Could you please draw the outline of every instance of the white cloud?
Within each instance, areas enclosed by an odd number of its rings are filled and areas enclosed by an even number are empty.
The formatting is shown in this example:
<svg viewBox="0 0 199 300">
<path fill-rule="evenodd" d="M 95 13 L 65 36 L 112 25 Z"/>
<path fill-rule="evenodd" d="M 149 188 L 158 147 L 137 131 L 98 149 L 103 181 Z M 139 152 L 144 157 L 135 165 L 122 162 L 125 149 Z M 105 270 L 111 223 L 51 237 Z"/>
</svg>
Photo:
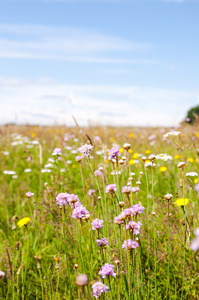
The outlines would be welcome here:
<svg viewBox="0 0 199 300">
<path fill-rule="evenodd" d="M 134 59 L 135 53 L 144 53 L 154 48 L 154 46 L 148 43 L 133 42 L 116 36 L 112 36 L 100 33 L 93 30 L 87 30 L 63 27 L 51 27 L 35 25 L 16 25 L 0 24 L 0 58 L 13 58 L 36 59 L 62 60 L 82 62 L 126 63 L 151 64 L 158 63 L 157 61 L 148 59 Z M 122 57 L 128 52 L 128 59 Z"/>
<path fill-rule="evenodd" d="M 149 87 L 127 86 L 89 86 L 67 85 L 59 84 L 49 79 L 41 79 L 33 82 L 14 79 L 2 79 L 0 81 L 0 93 L 1 97 L 0 108 L 0 115 L 1 123 L 12 122 L 35 124 L 42 124 L 44 125 L 57 123 L 62 124 L 75 125 L 71 115 L 74 115 L 80 125 L 87 125 L 89 120 L 94 124 L 124 125 L 145 126 L 169 125 L 180 122 L 185 116 L 186 111 L 197 102 L 197 92 L 180 90 L 164 89 Z"/>
</svg>

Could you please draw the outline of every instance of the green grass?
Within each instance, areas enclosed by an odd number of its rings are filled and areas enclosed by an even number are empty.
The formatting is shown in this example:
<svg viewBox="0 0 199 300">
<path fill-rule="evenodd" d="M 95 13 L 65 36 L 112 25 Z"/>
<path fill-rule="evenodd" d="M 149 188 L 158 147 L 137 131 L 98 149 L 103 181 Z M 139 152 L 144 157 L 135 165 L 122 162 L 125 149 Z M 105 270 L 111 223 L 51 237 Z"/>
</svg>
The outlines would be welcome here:
<svg viewBox="0 0 199 300">
<path fill-rule="evenodd" d="M 1 155 L 0 198 L 1 215 L 0 224 L 0 270 L 6 274 L 0 281 L 0 299 L 93 299 L 92 286 L 96 281 L 101 281 L 109 287 L 110 291 L 101 295 L 99 299 L 198 299 L 199 291 L 198 252 L 193 252 L 189 247 L 194 236 L 193 231 L 199 226 L 198 213 L 198 195 L 194 189 L 196 177 L 183 177 L 181 169 L 176 166 L 181 161 L 186 162 L 184 172 L 198 171 L 198 154 L 199 142 L 198 135 L 191 126 L 180 128 L 182 135 L 162 140 L 163 133 L 160 128 L 85 128 L 87 129 L 56 127 L 6 126 L 1 128 L 0 151 Z M 139 204 L 145 207 L 144 212 L 133 219 L 142 223 L 140 234 L 136 236 L 125 230 L 124 224 L 118 225 L 114 223 L 114 218 L 120 214 L 122 209 L 117 203 L 123 201 L 125 209 L 130 207 L 128 197 L 120 192 L 129 181 L 134 188 L 139 179 L 141 190 L 130 198 L 131 204 Z M 90 213 L 89 219 L 80 221 L 72 218 L 72 209 L 69 205 L 59 207 L 56 202 L 57 193 L 77 194 L 80 201 Z M 113 163 L 108 160 L 107 153 L 115 144 L 122 150 L 124 143 L 131 143 L 132 153 L 123 152 L 119 158 L 126 156 L 126 161 L 122 164 Z M 145 153 L 146 149 L 155 155 L 165 153 L 172 156 L 172 160 L 165 161 L 154 159 L 155 167 L 145 167 L 141 157 L 151 155 Z M 104 220 L 103 227 L 99 231 L 100 238 L 105 236 L 109 243 L 103 251 L 96 243 L 98 233 L 92 229 L 91 222 L 97 218 Z M 85 157 L 79 164 L 74 158 L 80 154 L 78 148 L 91 141 L 95 147 L 90 154 L 91 160 Z M 113 264 L 117 277 L 108 276 L 104 279 L 99 275 L 99 271 L 105 263 Z M 121 247 L 125 240 L 137 237 L 140 246 L 131 252 Z M 76 277 L 80 274 L 86 274 L 90 283 L 83 288 L 75 285 Z M 178 198 L 189 198 L 189 204 L 184 209 L 173 204 Z M 116 195 L 105 193 L 106 184 L 116 183 L 117 188 Z M 41 173 L 49 158 L 53 158 L 51 172 Z M 25 217 L 30 217 L 32 221 L 20 228 L 16 222 Z M 62 149 L 61 160 L 52 155 L 53 149 L 57 147 Z M 95 177 L 93 172 L 103 166 L 103 177 Z M 17 178 L 2 172 L 6 170 L 16 171 Z M 163 197 L 169 192 L 174 196 L 169 203 Z M 30 190 L 35 195 L 28 200 L 25 194 Z M 151 142 L 148 138 L 152 134 L 156 134 L 155 143 Z M 64 133 L 70 133 L 69 141 L 64 141 Z M 95 141 L 94 136 L 100 136 L 101 143 Z M 89 189 L 95 189 L 95 193 L 88 195 Z M 168 169 L 164 172 L 159 172 L 162 166 Z M 122 174 L 112 175 L 113 170 Z M 133 157 L 134 153 L 139 153 L 138 158 Z M 23 171 L 27 169 L 32 169 L 27 173 Z M 32 141 L 40 141 L 33 145 Z M 78 269 L 73 267 L 78 263 Z M 136 173 L 130 176 L 130 172 Z M 5 155 L 6 150 L 9 154 Z"/>
</svg>

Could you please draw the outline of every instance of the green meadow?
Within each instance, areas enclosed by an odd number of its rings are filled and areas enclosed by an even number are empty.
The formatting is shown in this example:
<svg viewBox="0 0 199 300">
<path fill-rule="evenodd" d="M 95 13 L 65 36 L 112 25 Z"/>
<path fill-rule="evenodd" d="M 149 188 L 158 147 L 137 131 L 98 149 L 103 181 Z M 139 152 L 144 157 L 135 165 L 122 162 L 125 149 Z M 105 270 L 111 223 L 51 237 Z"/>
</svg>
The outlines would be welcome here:
<svg viewBox="0 0 199 300">
<path fill-rule="evenodd" d="M 9 125 L 0 127 L 0 207 L 1 211 L 0 228 L 0 299 L 35 299 L 39 300 L 86 299 L 114 300 L 119 299 L 132 300 L 157 299 L 199 299 L 199 257 L 197 249 L 197 235 L 193 234 L 199 225 L 199 198 L 197 190 L 199 166 L 199 127 L 184 124 L 179 128 L 130 128 L 92 127 L 82 128 L 22 126 Z"/>
</svg>

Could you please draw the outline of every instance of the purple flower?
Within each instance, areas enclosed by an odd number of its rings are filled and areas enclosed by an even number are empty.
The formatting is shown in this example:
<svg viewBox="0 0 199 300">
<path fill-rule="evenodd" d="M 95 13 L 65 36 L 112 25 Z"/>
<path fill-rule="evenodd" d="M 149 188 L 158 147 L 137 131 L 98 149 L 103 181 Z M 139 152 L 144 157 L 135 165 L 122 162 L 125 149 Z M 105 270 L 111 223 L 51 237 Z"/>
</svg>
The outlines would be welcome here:
<svg viewBox="0 0 199 300">
<path fill-rule="evenodd" d="M 94 192 L 95 194 L 95 190 L 93 189 L 89 189 L 88 194 L 89 196 L 93 194 Z"/>
<path fill-rule="evenodd" d="M 139 247 L 138 243 L 130 239 L 128 239 L 127 242 L 125 240 L 122 246 L 122 248 L 125 248 L 126 250 L 127 246 L 129 250 L 132 249 L 136 249 L 134 248 Z"/>
<path fill-rule="evenodd" d="M 185 120 L 186 122 L 190 122 L 190 118 L 186 118 Z"/>
<path fill-rule="evenodd" d="M 57 204 L 61 206 L 64 205 L 68 204 L 67 203 L 67 198 L 69 194 L 67 193 L 59 193 L 56 198 Z"/>
<path fill-rule="evenodd" d="M 79 148 L 79 150 L 85 158 L 85 156 L 89 156 L 90 151 L 92 151 L 94 146 L 93 146 L 89 144 L 85 144 L 85 145 Z"/>
<path fill-rule="evenodd" d="M 101 282 L 98 281 L 92 285 L 93 293 L 93 297 L 97 298 L 96 299 L 104 293 L 109 291 L 109 290 L 108 286 L 104 284 Z"/>
<path fill-rule="evenodd" d="M 199 183 L 195 185 L 194 189 L 197 193 L 199 196 Z"/>
<path fill-rule="evenodd" d="M 103 227 L 102 223 L 105 221 L 102 220 L 97 219 L 93 220 L 92 224 L 91 222 L 92 228 L 94 230 L 95 230 L 99 229 Z"/>
<path fill-rule="evenodd" d="M 33 193 L 29 191 L 29 192 L 26 193 L 26 195 L 29 199 L 30 198 L 35 194 Z"/>
<path fill-rule="evenodd" d="M 107 245 L 108 243 L 107 239 L 106 238 L 103 238 L 95 240 L 97 241 L 97 246 L 99 246 L 103 247 Z"/>
<path fill-rule="evenodd" d="M 83 158 L 83 156 L 76 156 L 75 158 L 77 162 L 81 162 L 81 161 Z"/>
<path fill-rule="evenodd" d="M 140 231 L 140 228 L 142 224 L 139 220 L 137 223 L 134 221 L 128 221 L 130 222 L 126 225 L 126 229 L 129 229 L 133 231 L 133 234 L 138 235 Z"/>
<path fill-rule="evenodd" d="M 132 191 L 132 187 L 130 186 L 124 186 L 122 189 L 122 193 L 125 194 L 130 194 Z"/>
<path fill-rule="evenodd" d="M 196 236 L 194 240 L 192 240 L 190 247 L 191 250 L 195 251 L 199 249 L 199 226 L 194 232 L 195 236 Z"/>
<path fill-rule="evenodd" d="M 109 151 L 109 159 L 113 159 L 120 155 L 119 150 L 118 148 L 114 147 Z"/>
<path fill-rule="evenodd" d="M 73 204 L 80 201 L 79 200 L 79 199 L 77 195 L 73 194 L 68 194 L 67 199 L 67 200 L 69 204 Z"/>
<path fill-rule="evenodd" d="M 116 273 L 114 273 L 114 267 L 116 266 L 106 263 L 105 263 L 103 267 L 102 265 L 102 269 L 99 271 L 99 275 L 102 275 L 102 278 L 105 278 L 106 276 L 110 276 L 110 275 L 115 277 L 116 275 Z"/>
<path fill-rule="evenodd" d="M 128 208 L 122 211 L 124 212 L 121 213 L 125 214 L 126 217 L 132 217 L 130 216 L 135 215 L 134 210 L 133 212 L 132 208 Z"/>
<path fill-rule="evenodd" d="M 141 214 L 144 210 L 145 208 L 142 206 L 138 204 L 136 204 L 131 207 L 131 208 L 135 215 L 136 214 Z"/>
<path fill-rule="evenodd" d="M 139 187 L 132 187 L 132 192 L 134 192 L 135 193 L 140 191 Z"/>
<path fill-rule="evenodd" d="M 101 143 L 101 138 L 99 136 L 95 136 L 94 138 L 94 142 L 95 141 L 99 143 Z"/>
<path fill-rule="evenodd" d="M 53 151 L 52 155 L 56 156 L 57 155 L 62 155 L 62 150 L 59 148 L 55 148 Z"/>
<path fill-rule="evenodd" d="M 125 218 L 122 218 L 120 217 L 121 213 L 120 215 L 114 218 L 114 223 L 118 224 L 119 225 L 124 223 Z M 124 216 L 125 216 L 125 215 L 124 214 Z"/>
<path fill-rule="evenodd" d="M 107 185 L 105 189 L 106 193 L 111 193 L 111 194 L 115 192 L 117 190 L 116 185 L 117 184 L 111 184 Z"/>
<path fill-rule="evenodd" d="M 87 209 L 82 205 L 78 206 L 77 206 L 73 209 L 72 218 L 77 219 L 85 218 L 88 214 L 89 216 L 89 213 Z"/>
<path fill-rule="evenodd" d="M 101 176 L 103 175 L 101 171 L 100 170 L 96 170 L 94 173 L 94 174 L 96 177 Z"/>
</svg>

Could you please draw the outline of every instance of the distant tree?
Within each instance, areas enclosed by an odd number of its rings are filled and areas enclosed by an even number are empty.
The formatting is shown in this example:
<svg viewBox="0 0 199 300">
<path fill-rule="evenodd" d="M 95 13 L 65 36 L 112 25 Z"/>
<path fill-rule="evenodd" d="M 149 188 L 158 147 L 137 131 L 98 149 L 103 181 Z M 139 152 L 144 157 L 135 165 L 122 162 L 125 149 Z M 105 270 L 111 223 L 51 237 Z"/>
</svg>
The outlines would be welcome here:
<svg viewBox="0 0 199 300">
<path fill-rule="evenodd" d="M 187 112 L 186 121 L 187 123 L 194 124 L 196 118 L 197 119 L 199 116 L 199 105 L 197 106 L 196 106 L 192 108 Z"/>
</svg>

